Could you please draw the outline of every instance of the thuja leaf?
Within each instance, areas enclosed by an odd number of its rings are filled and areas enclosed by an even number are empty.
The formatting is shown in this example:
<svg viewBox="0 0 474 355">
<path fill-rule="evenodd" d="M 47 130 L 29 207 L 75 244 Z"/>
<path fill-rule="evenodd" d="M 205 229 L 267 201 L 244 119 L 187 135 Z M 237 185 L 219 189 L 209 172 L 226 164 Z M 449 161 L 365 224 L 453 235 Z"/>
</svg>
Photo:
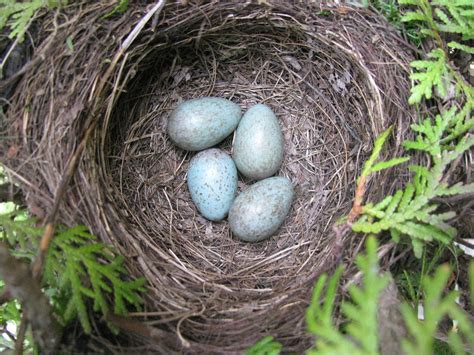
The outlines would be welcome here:
<svg viewBox="0 0 474 355">
<path fill-rule="evenodd" d="M 402 340 L 402 344 L 403 348 L 407 354 L 429 354 L 433 353 L 433 347 L 435 336 L 438 330 L 441 320 L 447 316 L 458 321 L 460 333 L 462 333 L 464 337 L 472 346 L 474 343 L 474 328 L 472 323 L 455 301 L 459 294 L 455 291 L 445 292 L 447 283 L 451 273 L 449 266 L 443 265 L 437 269 L 434 275 L 424 277 L 422 281 L 422 289 L 424 296 L 424 320 L 419 322 L 416 310 L 411 306 L 407 304 L 402 304 L 402 313 L 411 336 Z M 460 349 L 461 342 L 459 336 L 451 334 L 449 336 L 451 343 L 452 349 Z"/>
<path fill-rule="evenodd" d="M 375 162 L 379 157 L 382 149 L 387 139 L 391 132 L 393 127 L 391 126 L 381 133 L 377 138 L 374 143 L 374 147 L 372 151 L 371 155 L 364 165 L 361 176 L 364 177 L 368 176 L 373 170 Z M 395 160 L 394 165 L 400 164 L 401 162 Z M 399 159 L 404 159 L 403 157 Z"/>
<path fill-rule="evenodd" d="M 372 165 L 371 172 L 375 172 L 383 170 L 402 164 L 406 162 L 411 159 L 408 157 L 398 157 L 400 158 L 396 158 L 386 161 L 380 162 L 376 164 Z"/>
<path fill-rule="evenodd" d="M 443 98 L 446 94 L 446 86 L 445 81 L 448 75 L 448 69 L 446 65 L 446 59 L 444 51 L 441 49 L 437 48 L 428 53 L 428 60 L 419 60 L 411 62 L 410 65 L 414 70 L 410 77 L 415 83 L 411 89 L 411 95 L 409 99 L 410 104 L 420 103 L 423 97 L 429 99 L 432 97 L 433 87 L 436 87 L 439 93 Z"/>
<path fill-rule="evenodd" d="M 37 11 L 43 7 L 54 8 L 67 3 L 64 1 L 55 1 L 33 0 L 29 1 L 5 0 L 0 0 L 0 29 L 3 29 L 7 24 L 10 28 L 9 38 L 18 38 L 19 41 L 22 42 L 29 23 Z"/>
<path fill-rule="evenodd" d="M 58 285 L 61 291 L 60 299 L 69 299 L 66 308 L 63 321 L 67 322 L 77 315 L 86 333 L 91 330 L 87 312 L 87 302 L 92 301 L 95 310 L 105 315 L 109 313 L 109 303 L 107 298 L 113 296 L 114 312 L 118 314 L 126 313 L 127 303 L 137 306 L 142 302 L 139 293 L 143 291 L 144 279 L 140 279 L 132 281 L 126 281 L 121 278 L 125 273 L 122 257 L 116 257 L 102 243 L 98 243 L 93 235 L 89 234 L 85 227 L 79 226 L 64 231 L 56 236 L 53 242 L 51 253 L 54 259 L 48 263 L 47 269 L 55 268 L 62 264 L 64 270 L 60 273 L 49 272 L 58 277 Z M 93 243 L 89 243 L 92 239 Z"/>
<path fill-rule="evenodd" d="M 129 0 L 118 0 L 116 5 L 115 6 L 109 13 L 106 14 L 101 18 L 105 19 L 109 18 L 116 14 L 123 14 L 128 8 L 129 4 Z"/>
<path fill-rule="evenodd" d="M 274 340 L 272 336 L 268 336 L 263 338 L 250 348 L 246 350 L 245 355 L 279 355 L 281 351 L 282 347 L 281 343 Z"/>
<path fill-rule="evenodd" d="M 356 263 L 363 276 L 361 285 L 351 285 L 348 289 L 350 298 L 341 302 L 341 308 L 344 318 L 345 332 L 341 331 L 334 323 L 333 313 L 338 285 L 343 270 L 339 267 L 330 279 L 325 273 L 317 280 L 309 308 L 307 309 L 306 318 L 308 330 L 316 336 L 316 342 L 314 348 L 308 351 L 309 354 L 377 354 L 379 345 L 378 340 L 378 328 L 377 315 L 379 298 L 388 281 L 388 277 L 379 274 L 377 251 L 377 243 L 374 237 L 368 237 L 366 245 L 366 254 L 356 257 Z"/>
</svg>

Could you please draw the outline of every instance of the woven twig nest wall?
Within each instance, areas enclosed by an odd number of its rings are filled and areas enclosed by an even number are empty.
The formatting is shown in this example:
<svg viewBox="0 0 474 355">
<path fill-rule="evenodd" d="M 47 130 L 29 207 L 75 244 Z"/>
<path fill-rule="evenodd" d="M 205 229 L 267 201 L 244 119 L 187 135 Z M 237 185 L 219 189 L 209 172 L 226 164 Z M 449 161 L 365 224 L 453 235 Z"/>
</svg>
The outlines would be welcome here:
<svg viewBox="0 0 474 355">
<path fill-rule="evenodd" d="M 104 241 L 113 245 L 126 257 L 131 276 L 144 276 L 148 282 L 144 317 L 138 318 L 157 328 L 157 348 L 166 351 L 187 349 L 192 352 L 239 352 L 269 333 L 285 344 L 288 350 L 301 351 L 312 343 L 305 330 L 304 315 L 315 278 L 344 260 L 350 260 L 351 250 L 357 249 L 361 241 L 348 234 L 343 243 L 335 238 L 332 225 L 351 208 L 356 178 L 377 134 L 393 123 L 396 129 L 389 154 L 396 154 L 402 131 L 401 122 L 409 122 L 411 115 L 406 106 L 408 89 L 407 64 L 411 59 L 403 40 L 378 16 L 368 10 L 335 6 L 325 7 L 308 3 L 219 1 L 213 2 L 168 2 L 158 17 L 151 19 L 127 50 L 117 57 L 120 45 L 151 6 L 135 4 L 125 15 L 105 20 L 100 17 L 111 9 L 91 2 L 72 6 L 43 19 L 44 38 L 39 39 L 35 50 L 44 56 L 26 69 L 6 114 L 10 139 L 7 143 L 9 172 L 24 187 L 31 210 L 48 213 L 69 158 L 79 148 L 87 129 L 94 129 L 60 210 L 60 220 L 67 224 L 85 223 Z M 290 178 L 297 193 L 289 216 L 276 235 L 260 243 L 243 243 L 232 236 L 227 222 L 209 222 L 199 215 L 186 188 L 186 172 L 193 153 L 183 151 L 172 145 L 165 131 L 168 116 L 180 101 L 205 96 L 224 97 L 240 105 L 244 111 L 253 104 L 266 103 L 279 117 L 285 140 L 285 159 L 278 174 Z M 386 192 L 394 180 L 381 175 L 368 186 L 372 196 Z M 228 152 L 232 149 L 232 135 L 218 146 Z M 239 190 L 253 183 L 240 178 Z M 66 44 L 68 36 L 75 42 L 73 51 Z M 106 82 L 100 80 L 111 70 Z"/>
</svg>

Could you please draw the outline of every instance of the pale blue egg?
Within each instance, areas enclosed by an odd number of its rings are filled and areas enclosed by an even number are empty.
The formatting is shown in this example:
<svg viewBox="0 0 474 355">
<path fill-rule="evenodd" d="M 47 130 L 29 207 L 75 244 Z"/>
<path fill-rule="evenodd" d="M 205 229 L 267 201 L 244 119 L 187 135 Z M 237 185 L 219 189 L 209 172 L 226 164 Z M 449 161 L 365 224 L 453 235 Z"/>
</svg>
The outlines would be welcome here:
<svg viewBox="0 0 474 355">
<path fill-rule="evenodd" d="M 238 195 L 234 201 L 230 209 L 228 218 L 231 231 L 235 236 L 244 241 L 256 242 L 267 238 L 274 234 L 283 223 L 290 209 L 294 195 L 294 190 L 291 182 L 286 177 L 272 177 L 257 182 Z"/>
<path fill-rule="evenodd" d="M 276 116 L 268 106 L 262 104 L 258 104 L 251 107 L 244 115 L 240 121 L 235 136 L 235 141 L 232 155 L 238 170 L 246 177 L 259 180 L 274 175 L 281 166 L 283 158 L 283 145 L 284 139 Z"/>
<path fill-rule="evenodd" d="M 179 147 L 185 150 L 196 151 L 202 150 L 213 146 L 222 141 L 234 131 L 240 121 L 242 113 L 239 105 L 223 98 L 213 97 L 202 98 L 185 101 L 178 105 L 169 118 L 167 129 L 169 137 Z"/>
<path fill-rule="evenodd" d="M 187 177 L 187 181 L 192 200 L 201 214 L 206 218 L 213 221 L 217 221 L 222 220 L 226 216 L 235 197 L 237 190 L 237 171 L 234 163 L 231 157 L 224 152 L 218 149 L 209 149 L 199 153 L 192 158 L 190 164 Z"/>
</svg>

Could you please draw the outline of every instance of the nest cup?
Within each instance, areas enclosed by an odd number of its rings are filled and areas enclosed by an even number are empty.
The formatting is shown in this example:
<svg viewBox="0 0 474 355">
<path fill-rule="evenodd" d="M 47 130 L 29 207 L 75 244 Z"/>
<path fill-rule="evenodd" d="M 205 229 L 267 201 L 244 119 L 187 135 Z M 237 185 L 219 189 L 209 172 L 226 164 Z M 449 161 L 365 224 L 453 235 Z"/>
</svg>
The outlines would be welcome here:
<svg viewBox="0 0 474 355">
<path fill-rule="evenodd" d="M 148 283 L 144 321 L 157 329 L 154 346 L 161 351 L 188 350 L 192 352 L 240 352 L 264 336 L 272 335 L 285 344 L 287 350 L 299 352 L 309 347 L 313 341 L 306 331 L 304 316 L 315 279 L 322 273 L 330 270 L 342 260 L 350 260 L 351 252 L 361 242 L 349 234 L 344 237 L 344 250 L 335 241 L 332 225 L 351 208 L 356 179 L 377 135 L 391 124 L 395 125 L 395 138 L 390 143 L 390 155 L 396 154 L 402 133 L 399 122 L 410 120 L 411 114 L 406 107 L 408 87 L 407 64 L 411 59 L 402 39 L 377 15 L 369 11 L 343 7 L 323 7 L 302 3 L 291 5 L 275 2 L 268 5 L 228 2 L 182 4 L 169 2 L 162 10 L 156 28 L 146 28 L 128 51 L 109 88 L 110 96 L 99 109 L 103 115 L 87 148 L 64 204 L 62 220 L 67 223 L 85 222 L 101 239 L 114 245 L 126 257 L 131 276 L 145 276 Z M 227 221 L 212 222 L 201 217 L 192 202 L 186 184 L 186 174 L 190 160 L 195 153 L 181 150 L 173 145 L 166 133 L 167 118 L 180 101 L 206 96 L 224 97 L 240 105 L 244 111 L 256 103 L 268 104 L 278 117 L 284 136 L 285 151 L 283 164 L 277 175 L 286 176 L 294 183 L 296 194 L 290 213 L 277 233 L 267 241 L 246 244 L 232 236 Z M 16 171 L 36 174 L 38 181 L 30 190 L 29 205 L 41 204 L 46 211 L 52 200 L 46 198 L 60 179 L 66 156 L 51 142 L 39 148 L 25 145 L 30 160 Z M 84 106 L 79 105 L 73 115 L 52 116 L 46 100 L 35 100 L 32 110 L 36 115 L 45 112 L 46 121 L 32 119 L 28 124 L 32 136 L 40 137 L 43 127 L 69 151 L 77 145 L 83 133 Z M 82 58 L 81 75 L 94 75 L 100 59 L 100 53 Z M 372 181 L 371 196 L 382 194 L 391 187 L 387 175 L 381 175 Z M 117 19 L 117 26 L 133 25 L 138 17 Z M 217 146 L 230 154 L 233 136 Z M 84 102 L 93 86 L 79 84 Z M 145 8 L 135 4 L 130 13 L 143 15 Z M 253 182 L 240 178 L 240 192 Z M 23 81 L 18 89 L 31 90 Z M 35 80 L 45 80 L 40 74 Z"/>
</svg>

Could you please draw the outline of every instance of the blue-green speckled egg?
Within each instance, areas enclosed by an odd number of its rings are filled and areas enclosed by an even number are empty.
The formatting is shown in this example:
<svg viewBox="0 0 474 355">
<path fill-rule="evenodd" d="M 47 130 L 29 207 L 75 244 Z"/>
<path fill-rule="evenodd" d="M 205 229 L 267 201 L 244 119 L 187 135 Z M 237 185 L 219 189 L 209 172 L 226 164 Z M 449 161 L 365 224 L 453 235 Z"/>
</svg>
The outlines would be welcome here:
<svg viewBox="0 0 474 355">
<path fill-rule="evenodd" d="M 236 198 L 230 209 L 228 218 L 231 231 L 235 236 L 244 241 L 257 242 L 269 237 L 276 232 L 284 221 L 290 209 L 294 194 L 292 183 L 286 177 L 272 177 L 257 182 L 241 193 Z"/>
<path fill-rule="evenodd" d="M 258 104 L 250 108 L 241 119 L 236 132 L 233 150 L 233 158 L 238 169 L 243 175 L 249 178 L 258 180 L 271 176 L 277 172 L 281 165 L 283 157 L 283 136 L 276 116 L 268 106 L 262 104 Z"/>
<path fill-rule="evenodd" d="M 239 105 L 223 98 L 213 97 L 203 97 L 205 98 L 194 99 L 182 102 L 172 113 L 169 119 L 167 128 L 168 134 L 172 141 L 179 147 L 185 150 L 196 151 L 202 150 L 213 146 L 222 141 L 235 130 L 241 118 L 242 113 Z"/>
<path fill-rule="evenodd" d="M 218 149 L 209 149 L 199 153 L 192 158 L 189 166 L 187 178 L 188 187 L 193 201 L 200 213 L 206 218 L 213 221 L 221 220 L 226 216 L 235 197 L 237 190 L 237 170 L 231 157 L 224 152 Z"/>
</svg>

